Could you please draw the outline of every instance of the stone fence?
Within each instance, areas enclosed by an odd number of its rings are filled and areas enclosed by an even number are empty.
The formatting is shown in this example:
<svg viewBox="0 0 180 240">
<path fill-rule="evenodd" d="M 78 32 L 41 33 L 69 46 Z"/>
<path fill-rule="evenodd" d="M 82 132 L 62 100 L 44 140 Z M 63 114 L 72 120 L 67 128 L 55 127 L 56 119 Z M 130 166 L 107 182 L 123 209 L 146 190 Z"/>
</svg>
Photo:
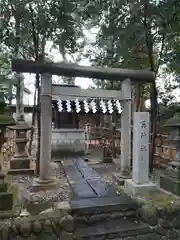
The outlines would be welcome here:
<svg viewBox="0 0 180 240">
<path fill-rule="evenodd" d="M 168 139 L 168 134 L 157 134 L 156 141 L 154 164 L 154 167 L 159 168 L 166 168 L 169 162 L 176 159 L 176 148 Z M 106 142 L 110 142 L 109 141 L 114 139 L 116 147 L 120 149 L 121 143 L 120 145 L 121 138 L 121 134 L 120 130 L 118 130 L 114 132 L 110 129 L 102 128 L 98 127 L 94 127 L 92 128 L 91 128 L 89 140 L 90 147 L 99 147 L 102 143 L 102 139 L 106 137 Z"/>
<path fill-rule="evenodd" d="M 158 168 L 165 168 L 167 165 L 169 161 L 175 160 L 176 156 L 176 147 L 172 145 L 172 144 L 168 139 L 168 134 L 158 134 L 156 138 L 156 140 L 155 157 L 154 166 Z M 115 147 L 117 149 L 119 149 L 119 155 L 120 153 L 120 146 L 121 134 L 120 130 L 116 130 L 114 133 L 112 129 L 111 129 L 100 127 L 93 127 L 90 129 L 89 138 L 89 148 L 93 148 L 97 147 L 98 148 L 103 144 L 111 144 L 112 141 L 114 141 Z M 3 144 L 2 150 L 1 159 L 2 166 L 7 167 L 8 167 L 8 162 L 9 160 L 12 156 L 14 152 L 15 148 L 15 132 L 11 130 L 7 129 L 6 133 L 6 137 L 7 141 Z M 34 156 L 36 155 L 37 145 L 37 127 L 35 126 L 34 130 L 34 134 L 32 146 L 33 151 L 32 155 Z M 30 132 L 29 130 L 28 136 L 30 139 Z M 27 146 L 28 148 L 28 143 Z"/>
<path fill-rule="evenodd" d="M 98 223 L 105 218 L 107 219 L 106 214 L 92 216 L 80 215 L 75 215 L 72 210 L 70 204 L 67 202 L 56 203 L 53 207 L 45 210 L 38 215 L 32 216 L 22 216 L 4 220 L 0 220 L 0 240 L 16 240 L 14 239 L 22 240 L 28 239 L 29 240 L 55 240 L 59 239 L 66 240 L 74 240 L 98 239 L 96 240 L 105 239 L 140 240 L 162 240 L 169 239 L 180 240 L 180 207 L 179 202 L 172 202 L 167 199 L 159 199 L 157 205 L 155 202 L 146 200 L 147 201 L 136 199 L 138 205 L 136 211 L 136 217 L 139 216 L 143 225 L 141 230 L 137 229 L 127 230 L 120 232 L 116 232 L 110 233 L 107 239 L 104 234 L 98 235 L 101 230 L 93 237 L 84 237 L 78 238 L 76 229 L 78 221 L 85 222 L 88 228 L 92 224 Z M 124 219 L 127 219 L 131 216 L 132 212 L 125 212 L 118 212 L 123 216 L 127 216 L 120 218 L 122 224 Z M 108 213 L 109 219 L 113 220 L 117 218 L 118 214 L 113 215 Z M 135 217 L 130 220 L 134 221 Z"/>
<path fill-rule="evenodd" d="M 8 129 L 7 128 L 5 135 L 5 142 L 2 147 L 2 150 L 0 158 L 1 164 L 1 165 L 3 168 L 4 169 L 8 169 L 9 167 L 8 165 L 10 160 L 13 155 L 15 151 L 16 144 L 15 143 L 15 131 Z M 36 156 L 37 146 L 37 128 L 35 128 L 34 137 L 33 136 L 32 151 L 32 157 L 34 157 Z M 30 130 L 28 133 L 28 137 L 30 140 Z M 27 145 L 27 150 L 28 148 L 28 143 Z"/>
<path fill-rule="evenodd" d="M 3 168 L 8 168 L 8 163 L 11 157 L 12 157 L 15 150 L 15 131 L 14 131 L 7 129 L 5 135 L 5 140 L 6 140 L 2 147 L 1 158 L 0 157 L 1 164 Z"/>
<path fill-rule="evenodd" d="M 159 200 L 161 201 L 157 204 L 153 203 L 153 201 L 145 201 L 145 202 L 138 210 L 138 214 L 142 219 L 142 220 L 148 224 L 150 228 L 150 232 L 148 235 L 144 235 L 144 239 L 142 236 L 137 239 L 148 240 L 146 239 L 161 240 L 170 239 L 179 240 L 180 238 L 180 207 L 179 200 L 171 201 L 166 198 L 162 198 L 162 199 L 157 199 L 157 203 Z M 129 239 L 135 240 L 138 238 L 131 238 Z"/>
<path fill-rule="evenodd" d="M 54 206 L 54 209 L 48 209 L 39 215 L 33 216 L 26 216 L 11 218 L 13 219 L 0 220 L 0 240 L 10 240 L 19 239 L 23 240 L 27 239 L 36 240 L 41 240 L 48 239 L 55 240 L 59 239 L 68 240 L 73 240 L 74 232 L 74 220 L 72 216 L 69 208 L 65 207 L 61 207 L 64 203 L 57 203 L 57 206 Z"/>
<path fill-rule="evenodd" d="M 174 146 L 172 142 L 168 139 L 168 134 L 157 134 L 156 141 L 155 155 L 155 159 L 154 164 L 155 162 L 156 167 L 161 168 L 166 168 L 169 162 L 175 160 L 176 158 L 176 146 Z"/>
<path fill-rule="evenodd" d="M 86 148 L 86 142 L 85 133 L 84 129 L 75 129 L 71 128 L 73 129 L 52 129 L 52 137 L 51 141 L 52 149 L 51 156 L 53 157 L 57 157 L 57 159 L 60 155 L 62 157 L 77 156 L 82 156 L 85 154 Z"/>
</svg>

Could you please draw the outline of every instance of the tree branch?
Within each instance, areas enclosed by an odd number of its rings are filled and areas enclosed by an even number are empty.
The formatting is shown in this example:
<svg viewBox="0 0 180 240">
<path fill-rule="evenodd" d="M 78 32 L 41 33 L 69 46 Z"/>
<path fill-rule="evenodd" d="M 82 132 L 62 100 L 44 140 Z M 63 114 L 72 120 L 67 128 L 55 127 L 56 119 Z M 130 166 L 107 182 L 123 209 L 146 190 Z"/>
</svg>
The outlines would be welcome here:
<svg viewBox="0 0 180 240">
<path fill-rule="evenodd" d="M 159 55 L 159 58 L 157 66 L 155 72 L 155 76 L 157 76 L 157 72 L 158 73 L 161 62 L 162 57 L 165 45 L 166 34 L 165 31 L 162 37 L 161 48 Z"/>
<path fill-rule="evenodd" d="M 148 52 L 149 61 L 150 63 L 150 67 L 151 71 L 155 71 L 155 65 L 153 57 L 153 41 L 151 33 L 151 27 L 147 20 L 148 12 L 148 0 L 146 0 L 144 6 L 144 17 L 143 21 L 145 33 L 145 39 Z"/>
<path fill-rule="evenodd" d="M 29 3 L 29 8 L 31 13 L 31 17 L 32 31 L 32 35 L 34 44 L 35 52 L 35 59 L 37 62 L 39 55 L 38 57 L 39 53 L 39 43 L 38 39 L 39 40 L 37 36 L 35 24 L 34 17 L 34 13 L 31 5 Z"/>
</svg>

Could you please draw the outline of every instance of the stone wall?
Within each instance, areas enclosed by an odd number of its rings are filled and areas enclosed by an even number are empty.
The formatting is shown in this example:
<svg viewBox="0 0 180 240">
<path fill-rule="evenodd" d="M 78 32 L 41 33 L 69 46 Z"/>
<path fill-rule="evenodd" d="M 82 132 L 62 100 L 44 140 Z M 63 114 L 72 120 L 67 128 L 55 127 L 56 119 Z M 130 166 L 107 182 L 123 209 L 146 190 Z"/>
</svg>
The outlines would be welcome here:
<svg viewBox="0 0 180 240">
<path fill-rule="evenodd" d="M 73 240 L 74 232 L 74 222 L 73 218 L 70 213 L 70 209 L 66 203 L 63 207 L 63 203 L 58 203 L 53 209 L 49 209 L 41 213 L 40 215 L 24 217 L 18 217 L 13 219 L 6 219 L 0 220 L 0 240 L 12 240 L 17 239 L 21 240 L 26 239 L 35 240 L 39 239 L 40 240 L 48 239 L 55 240 L 59 239 L 68 240 Z"/>
<path fill-rule="evenodd" d="M 161 167 L 165 168 L 167 166 L 168 162 L 174 160 L 176 156 L 176 151 L 175 146 L 173 146 L 171 142 L 168 141 L 168 135 L 166 134 L 158 134 L 156 140 L 155 156 L 154 163 L 154 167 L 161 168 Z M 95 127 L 96 123 L 98 122 L 98 118 L 99 116 L 92 115 L 91 117 L 87 114 L 82 114 L 80 117 L 80 122 L 79 124 L 81 129 L 84 129 L 86 123 L 89 122 L 91 126 L 91 129 L 90 140 L 98 140 L 102 138 L 102 131 L 99 131 L 97 127 Z M 35 124 L 34 130 L 35 128 L 33 143 L 33 156 L 37 155 L 35 154 L 37 147 L 37 124 Z M 118 133 L 117 141 L 116 145 L 120 148 L 120 130 Z M 99 145 L 98 141 L 96 142 L 93 141 L 89 144 L 91 145 L 99 147 Z M 105 122 L 104 121 L 104 116 L 102 115 L 101 114 L 100 118 L 101 123 Z M 12 139 L 8 140 L 9 144 L 9 145 L 14 146 L 14 143 L 12 143 Z M 30 125 L 31 124 L 31 120 L 29 120 Z"/>
<path fill-rule="evenodd" d="M 156 140 L 155 157 L 155 163 L 157 167 L 166 167 L 170 161 L 171 161 L 175 160 L 176 156 L 176 148 L 168 139 L 168 134 L 157 134 Z"/>
<path fill-rule="evenodd" d="M 101 114 L 97 115 L 99 114 L 83 114 L 79 115 L 79 128 L 83 128 L 86 126 L 84 125 L 88 123 L 92 126 L 95 126 L 100 124 L 101 121 L 103 121 L 103 115 Z"/>
<path fill-rule="evenodd" d="M 52 157 L 61 156 L 61 157 L 65 157 L 75 155 L 84 155 L 85 153 L 85 133 L 84 129 L 53 129 L 52 132 Z"/>
<path fill-rule="evenodd" d="M 23 240 L 27 239 L 31 240 L 35 240 L 37 239 L 41 240 L 48 239 L 55 240 L 59 239 L 68 240 L 79 239 L 76 236 L 76 220 L 75 216 L 71 213 L 71 208 L 68 202 L 62 202 L 54 204 L 53 208 L 48 209 L 35 216 L 19 217 L 13 219 L 0 220 L 0 240 L 12 240 L 16 239 Z M 147 227 L 143 227 L 142 230 L 138 229 L 137 230 L 133 229 L 133 235 L 131 230 L 124 233 L 125 237 L 117 237 L 118 233 L 111 233 L 108 238 L 106 235 L 81 238 L 88 240 L 103 240 L 113 240 L 117 239 L 126 240 L 166 240 L 170 239 L 179 240 L 180 238 L 180 205 L 172 204 L 171 206 L 163 208 L 157 208 L 149 203 L 146 203 L 141 206 L 137 212 L 140 217 L 147 223 Z M 90 226 L 89 222 L 86 227 Z M 127 219 L 129 216 L 128 212 Z M 82 215 L 81 218 L 84 219 Z"/>
<path fill-rule="evenodd" d="M 1 162 L 3 168 L 8 168 L 8 163 L 11 157 L 12 157 L 15 150 L 15 132 L 11 130 L 7 129 L 5 134 L 6 140 L 7 141 L 3 144 L 2 148 L 1 159 L 0 158 Z"/>
<path fill-rule="evenodd" d="M 168 202 L 168 205 L 163 207 L 155 207 L 151 202 L 143 204 L 139 210 L 138 213 L 141 217 L 150 227 L 151 232 L 148 236 L 147 234 L 143 237 L 137 239 L 145 240 L 149 239 L 158 240 L 163 240 L 170 239 L 179 240 L 180 238 L 180 202 L 175 203 L 177 202 Z M 137 238 L 132 238 L 132 240 L 134 240 Z M 162 201 L 162 206 L 163 204 L 163 199 Z"/>
</svg>

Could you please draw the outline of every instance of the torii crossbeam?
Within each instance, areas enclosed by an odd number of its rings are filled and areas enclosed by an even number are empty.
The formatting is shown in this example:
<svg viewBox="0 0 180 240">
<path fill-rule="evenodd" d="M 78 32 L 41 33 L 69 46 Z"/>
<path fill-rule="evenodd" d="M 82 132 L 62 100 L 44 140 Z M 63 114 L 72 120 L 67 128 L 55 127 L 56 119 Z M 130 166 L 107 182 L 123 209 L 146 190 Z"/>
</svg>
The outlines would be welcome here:
<svg viewBox="0 0 180 240">
<path fill-rule="evenodd" d="M 87 66 L 82 66 L 74 64 L 64 63 L 60 63 L 42 62 L 27 60 L 23 60 L 17 59 L 19 60 L 13 60 L 12 63 L 12 70 L 20 73 L 40 73 L 38 74 L 48 73 L 52 75 L 64 76 L 73 77 L 96 78 L 100 79 L 115 80 L 121 81 L 122 80 L 127 79 L 127 78 L 137 82 L 141 81 L 142 82 L 151 82 L 155 80 L 155 73 L 151 71 L 145 70 L 132 70 L 116 68 L 93 67 Z"/>
</svg>

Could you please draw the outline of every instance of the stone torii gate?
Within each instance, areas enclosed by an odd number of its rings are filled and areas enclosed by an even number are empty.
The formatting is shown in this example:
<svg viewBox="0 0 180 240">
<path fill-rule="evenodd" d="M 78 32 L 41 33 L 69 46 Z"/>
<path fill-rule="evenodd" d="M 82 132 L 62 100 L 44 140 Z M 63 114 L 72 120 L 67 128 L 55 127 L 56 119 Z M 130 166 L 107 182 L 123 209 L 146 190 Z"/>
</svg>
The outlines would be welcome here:
<svg viewBox="0 0 180 240">
<path fill-rule="evenodd" d="M 153 72 L 145 70 L 132 70 L 113 68 L 91 67 L 80 66 L 75 64 L 40 62 L 36 62 L 29 60 L 12 60 L 12 70 L 18 73 L 37 73 L 41 74 L 41 136 L 40 159 L 40 177 L 34 181 L 34 187 L 41 188 L 54 187 L 58 185 L 57 179 L 53 179 L 50 171 L 51 151 L 52 123 L 52 95 L 58 95 L 58 88 L 52 86 L 52 75 L 73 77 L 96 78 L 104 80 L 104 79 L 118 81 L 122 81 L 122 91 L 105 91 L 97 89 L 98 90 L 85 90 L 81 89 L 77 90 L 76 97 L 83 97 L 85 96 L 93 98 L 102 97 L 115 98 L 123 101 L 123 105 L 121 133 L 121 172 L 123 173 L 125 169 L 130 168 L 131 156 L 131 117 L 132 113 L 131 106 L 131 82 L 138 83 L 151 82 L 155 80 L 155 76 Z"/>
</svg>

